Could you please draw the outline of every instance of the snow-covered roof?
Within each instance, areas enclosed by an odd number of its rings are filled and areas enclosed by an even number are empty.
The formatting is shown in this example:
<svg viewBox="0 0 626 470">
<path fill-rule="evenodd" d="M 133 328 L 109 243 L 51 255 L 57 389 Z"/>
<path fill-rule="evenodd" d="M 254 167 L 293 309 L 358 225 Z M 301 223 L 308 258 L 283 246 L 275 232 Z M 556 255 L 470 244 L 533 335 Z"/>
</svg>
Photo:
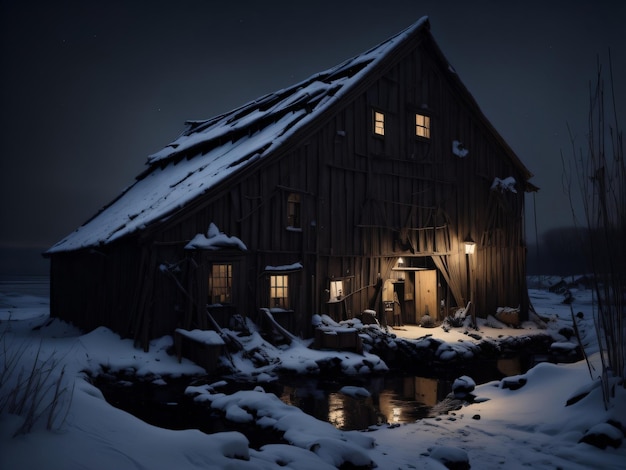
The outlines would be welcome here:
<svg viewBox="0 0 626 470">
<path fill-rule="evenodd" d="M 315 119 L 352 88 L 379 62 L 422 27 L 429 27 L 427 17 L 423 17 L 405 30 L 366 52 L 326 71 L 317 74 L 291 87 L 269 94 L 222 115 L 203 121 L 188 121 L 186 130 L 174 141 L 148 158 L 146 170 L 120 196 L 72 233 L 49 249 L 47 253 L 70 251 L 106 244 L 143 229 L 153 223 L 166 220 L 193 200 L 244 167 L 271 154 L 298 131 Z"/>
</svg>

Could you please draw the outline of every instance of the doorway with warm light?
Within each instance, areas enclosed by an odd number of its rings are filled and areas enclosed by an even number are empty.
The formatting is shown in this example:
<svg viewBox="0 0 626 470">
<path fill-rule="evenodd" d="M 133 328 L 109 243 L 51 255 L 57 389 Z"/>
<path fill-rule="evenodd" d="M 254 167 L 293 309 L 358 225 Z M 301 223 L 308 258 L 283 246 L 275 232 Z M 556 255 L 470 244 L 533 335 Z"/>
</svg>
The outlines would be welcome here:
<svg viewBox="0 0 626 470">
<path fill-rule="evenodd" d="M 390 278 L 386 280 L 383 289 L 383 306 L 386 311 L 387 324 L 391 326 L 400 326 L 405 323 L 432 326 L 437 322 L 442 320 L 440 313 L 441 295 L 439 276 L 432 260 L 428 257 L 399 257 L 392 270 Z M 390 322 L 389 307 L 393 308 Z"/>
</svg>

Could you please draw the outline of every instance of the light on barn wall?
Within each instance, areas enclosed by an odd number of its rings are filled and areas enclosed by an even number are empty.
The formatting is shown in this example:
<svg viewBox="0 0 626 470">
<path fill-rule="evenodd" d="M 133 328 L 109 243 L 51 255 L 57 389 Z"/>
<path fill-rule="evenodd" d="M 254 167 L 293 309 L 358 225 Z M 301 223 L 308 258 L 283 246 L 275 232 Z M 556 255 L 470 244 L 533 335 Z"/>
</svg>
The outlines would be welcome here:
<svg viewBox="0 0 626 470">
<path fill-rule="evenodd" d="M 470 239 L 469 239 L 465 241 L 465 253 L 468 255 L 474 254 L 475 250 L 476 243 Z"/>
</svg>

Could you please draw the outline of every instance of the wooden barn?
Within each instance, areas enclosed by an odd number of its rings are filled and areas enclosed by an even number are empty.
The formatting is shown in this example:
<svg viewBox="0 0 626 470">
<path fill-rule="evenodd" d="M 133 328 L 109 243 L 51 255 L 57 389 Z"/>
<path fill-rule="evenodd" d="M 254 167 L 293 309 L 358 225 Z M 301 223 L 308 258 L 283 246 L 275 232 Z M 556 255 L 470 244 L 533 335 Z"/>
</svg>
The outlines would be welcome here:
<svg viewBox="0 0 626 470">
<path fill-rule="evenodd" d="M 104 325 L 147 348 L 149 339 L 172 333 L 177 328 L 188 330 L 230 326 L 234 319 L 247 316 L 259 321 L 268 314 L 295 335 L 312 337 L 311 315 L 324 312 L 341 321 L 373 309 L 381 322 L 419 323 L 426 317 L 439 322 L 455 308 L 470 305 L 473 314 L 484 317 L 505 306 L 518 310 L 521 319 L 528 314 L 524 212 L 525 192 L 536 189 L 529 181 L 531 174 L 490 123 L 435 43 L 426 17 L 368 51 L 326 71 L 209 120 L 187 122 L 183 135 L 149 158 L 146 167 L 131 186 L 87 222 L 46 252 L 51 261 L 51 314 L 88 329 Z"/>
</svg>

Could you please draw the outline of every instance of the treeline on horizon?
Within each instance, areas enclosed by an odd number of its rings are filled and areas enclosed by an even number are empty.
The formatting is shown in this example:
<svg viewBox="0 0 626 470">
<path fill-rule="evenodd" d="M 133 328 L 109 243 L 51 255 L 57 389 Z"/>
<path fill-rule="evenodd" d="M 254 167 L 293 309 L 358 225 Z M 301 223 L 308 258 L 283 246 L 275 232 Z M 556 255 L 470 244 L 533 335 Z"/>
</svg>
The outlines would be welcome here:
<svg viewBox="0 0 626 470">
<path fill-rule="evenodd" d="M 594 234 L 588 227 L 577 227 L 571 226 L 551 229 L 545 232 L 540 236 L 539 243 L 527 241 L 527 274 L 532 275 L 540 274 L 545 275 L 576 276 L 596 272 L 607 272 L 609 268 L 608 259 L 592 259 L 591 252 L 591 247 L 592 240 L 598 240 L 605 236 L 604 229 L 598 229 Z"/>
</svg>

